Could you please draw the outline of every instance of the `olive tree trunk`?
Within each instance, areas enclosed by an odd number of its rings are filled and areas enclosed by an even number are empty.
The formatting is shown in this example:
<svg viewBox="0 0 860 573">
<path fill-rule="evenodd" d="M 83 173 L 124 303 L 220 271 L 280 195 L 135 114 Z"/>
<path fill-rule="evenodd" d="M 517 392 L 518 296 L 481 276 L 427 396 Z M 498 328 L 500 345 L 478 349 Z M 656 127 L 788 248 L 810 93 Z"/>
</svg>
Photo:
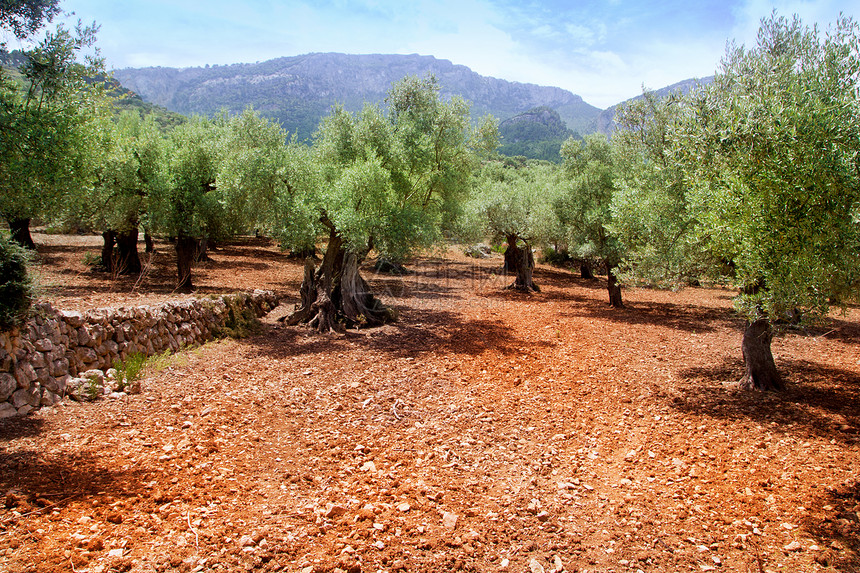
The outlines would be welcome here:
<svg viewBox="0 0 860 573">
<path fill-rule="evenodd" d="M 608 265 L 607 266 L 607 287 L 609 298 L 609 304 L 614 308 L 622 308 L 624 307 L 622 299 L 621 287 L 614 272 L 614 268 Z"/>
<path fill-rule="evenodd" d="M 36 246 L 31 236 L 29 227 L 31 219 L 29 218 L 21 218 L 19 219 L 12 219 L 7 221 L 10 228 L 11 239 L 20 245 L 31 250 L 35 250 Z"/>
<path fill-rule="evenodd" d="M 515 282 L 507 288 L 519 290 L 525 292 L 539 292 L 540 288 L 533 282 L 533 271 L 535 264 L 532 250 L 526 242 L 525 248 L 520 248 L 517 244 L 519 238 L 515 235 L 507 236 L 507 241 L 508 245 L 504 254 L 504 272 L 515 275 Z"/>
<path fill-rule="evenodd" d="M 773 336 L 773 330 L 769 320 L 762 318 L 748 324 L 745 329 L 742 344 L 742 350 L 745 366 L 745 374 L 740 384 L 743 389 L 756 389 L 762 391 L 781 391 L 785 388 L 784 383 L 776 367 L 771 348 L 771 344 Z"/>
<path fill-rule="evenodd" d="M 289 325 L 307 324 L 321 332 L 341 332 L 346 328 L 357 328 L 379 326 L 397 319 L 394 310 L 384 305 L 373 294 L 368 284 L 360 275 L 359 266 L 361 259 L 358 255 L 345 249 L 343 240 L 333 228 L 330 233 L 329 243 L 321 264 L 317 270 L 311 258 L 306 259 L 303 280 L 300 290 L 300 301 L 294 312 L 286 321 Z"/>
<path fill-rule="evenodd" d="M 580 274 L 582 279 L 595 279 L 593 272 L 591 262 L 587 260 L 581 260 L 580 263 Z"/>
<path fill-rule="evenodd" d="M 198 242 L 194 237 L 190 237 L 181 232 L 176 238 L 175 247 L 177 258 L 177 265 L 178 279 L 177 290 L 181 292 L 189 292 L 193 291 L 194 287 L 191 274 Z"/>
<path fill-rule="evenodd" d="M 130 229 L 116 234 L 117 258 L 117 265 L 116 270 L 121 274 L 140 274 L 142 267 L 137 248 L 139 233 L 137 226 Z"/>
<path fill-rule="evenodd" d="M 110 229 L 102 232 L 103 244 L 101 252 L 101 266 L 109 273 L 113 274 L 115 260 L 114 258 L 115 254 L 116 232 Z"/>
</svg>

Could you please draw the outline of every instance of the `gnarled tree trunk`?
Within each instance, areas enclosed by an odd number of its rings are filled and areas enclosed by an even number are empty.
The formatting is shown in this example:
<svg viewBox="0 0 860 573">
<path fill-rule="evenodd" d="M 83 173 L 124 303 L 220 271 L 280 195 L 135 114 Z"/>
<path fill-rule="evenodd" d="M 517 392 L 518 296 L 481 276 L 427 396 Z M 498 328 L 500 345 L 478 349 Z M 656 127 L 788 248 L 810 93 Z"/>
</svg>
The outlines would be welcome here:
<svg viewBox="0 0 860 573">
<path fill-rule="evenodd" d="M 177 260 L 178 281 L 177 290 L 181 292 L 191 292 L 194 288 L 191 275 L 191 272 L 197 247 L 197 239 L 188 236 L 181 232 L 176 238 L 175 245 Z"/>
<path fill-rule="evenodd" d="M 29 227 L 31 219 L 29 218 L 21 218 L 8 220 L 9 228 L 10 226 L 11 239 L 27 249 L 34 250 L 36 247 L 30 233 Z"/>
<path fill-rule="evenodd" d="M 515 234 L 507 237 L 508 245 L 504 254 L 504 272 L 514 274 L 515 276 L 515 282 L 507 288 L 519 290 L 526 292 L 539 292 L 540 288 L 533 282 L 533 271 L 535 264 L 533 254 L 530 247 L 526 243 L 525 248 L 520 248 L 517 244 L 518 238 Z"/>
<path fill-rule="evenodd" d="M 117 265 L 116 270 L 121 274 L 140 274 L 142 267 L 137 248 L 139 233 L 138 227 L 133 227 L 127 231 L 116 234 L 117 256 Z"/>
<path fill-rule="evenodd" d="M 212 261 L 211 257 L 209 257 L 208 253 L 210 249 L 215 250 L 215 242 L 206 236 L 196 241 L 194 260 L 196 262 L 203 262 Z"/>
<path fill-rule="evenodd" d="M 590 261 L 586 260 L 582 260 L 580 263 L 580 273 L 582 279 L 595 279 L 592 269 Z"/>
<path fill-rule="evenodd" d="M 356 328 L 377 326 L 396 320 L 396 315 L 393 309 L 385 306 L 375 297 L 366 281 L 360 276 L 359 269 L 360 257 L 356 254 L 345 250 L 343 240 L 333 228 L 330 233 L 329 243 L 319 269 L 315 269 L 313 259 L 307 258 L 305 264 L 304 279 L 300 289 L 300 302 L 293 313 L 287 320 L 287 325 L 308 324 L 320 332 L 342 331 L 346 328 Z"/>
<path fill-rule="evenodd" d="M 755 389 L 763 391 L 781 391 L 785 388 L 784 383 L 776 368 L 771 349 L 771 344 L 773 336 L 773 331 L 769 320 L 762 318 L 748 324 L 745 330 L 742 343 L 742 349 L 745 365 L 745 374 L 740 384 L 743 389 Z"/>
<path fill-rule="evenodd" d="M 101 265 L 107 272 L 112 274 L 114 270 L 114 248 L 116 241 L 116 232 L 110 229 L 102 232 L 103 244 L 101 252 Z"/>
<path fill-rule="evenodd" d="M 608 265 L 607 266 L 607 286 L 609 297 L 609 304 L 614 308 L 623 308 L 624 306 L 622 300 L 621 288 L 619 284 L 616 276 L 614 273 L 614 268 Z"/>
</svg>

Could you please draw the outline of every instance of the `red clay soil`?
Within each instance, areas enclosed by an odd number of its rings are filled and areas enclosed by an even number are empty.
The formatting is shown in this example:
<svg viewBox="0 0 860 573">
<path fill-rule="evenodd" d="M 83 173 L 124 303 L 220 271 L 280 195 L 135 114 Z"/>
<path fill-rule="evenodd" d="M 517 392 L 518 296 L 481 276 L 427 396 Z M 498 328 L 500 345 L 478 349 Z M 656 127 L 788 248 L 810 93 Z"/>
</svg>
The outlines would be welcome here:
<svg viewBox="0 0 860 573">
<path fill-rule="evenodd" d="M 286 300 L 265 321 L 260 334 L 243 340 L 223 340 L 182 352 L 147 372 L 139 395 L 87 404 L 70 403 L 1 422 L 0 426 L 0 570 L 10 572 L 393 571 L 629 572 L 684 571 L 795 572 L 860 570 L 858 452 L 860 421 L 860 309 L 832 317 L 824 327 L 777 336 L 772 349 L 789 388 L 781 395 L 740 392 L 742 323 L 732 310 L 732 291 L 691 287 L 681 292 L 625 289 L 626 309 L 609 309 L 601 280 L 586 281 L 567 271 L 539 265 L 534 276 L 542 292 L 526 295 L 503 289 L 509 280 L 498 274 L 502 257 L 481 261 L 464 258 L 456 249 L 412 261 L 413 274 L 397 278 L 364 272 L 383 299 L 401 312 L 398 324 L 340 335 L 324 335 L 275 322 L 295 305 L 302 267 L 262 239 L 225 245 L 194 271 L 200 294 L 258 288 L 276 289 Z M 38 236 L 45 298 L 62 308 L 133 305 L 175 298 L 171 246 L 162 243 L 143 279 L 104 276 L 83 266 L 84 252 L 99 253 L 97 240 Z"/>
</svg>

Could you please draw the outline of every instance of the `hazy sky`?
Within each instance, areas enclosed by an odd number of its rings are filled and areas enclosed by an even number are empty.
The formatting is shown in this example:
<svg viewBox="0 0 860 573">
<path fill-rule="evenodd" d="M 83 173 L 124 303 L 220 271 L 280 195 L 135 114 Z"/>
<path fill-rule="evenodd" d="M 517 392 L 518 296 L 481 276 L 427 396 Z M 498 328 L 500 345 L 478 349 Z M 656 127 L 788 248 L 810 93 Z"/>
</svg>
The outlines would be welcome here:
<svg viewBox="0 0 860 573">
<path fill-rule="evenodd" d="M 659 88 L 687 78 L 712 75 L 725 51 L 728 39 L 749 45 L 753 43 L 760 19 L 775 9 L 781 15 L 799 14 L 806 24 L 817 23 L 824 28 L 842 13 L 855 18 L 860 0 L 771 1 L 759 0 L 606 0 L 358 0 L 210 0 L 206 1 L 160 0 L 125 2 L 114 0 L 63 0 L 62 7 L 87 23 L 94 21 L 101 25 L 99 44 L 110 68 L 157 66 L 184 67 L 211 64 L 250 63 L 278 57 L 317 52 L 423 54 L 462 64 L 481 74 L 509 80 L 562 87 L 582 96 L 590 104 L 604 108 L 641 93 L 641 87 Z"/>
</svg>

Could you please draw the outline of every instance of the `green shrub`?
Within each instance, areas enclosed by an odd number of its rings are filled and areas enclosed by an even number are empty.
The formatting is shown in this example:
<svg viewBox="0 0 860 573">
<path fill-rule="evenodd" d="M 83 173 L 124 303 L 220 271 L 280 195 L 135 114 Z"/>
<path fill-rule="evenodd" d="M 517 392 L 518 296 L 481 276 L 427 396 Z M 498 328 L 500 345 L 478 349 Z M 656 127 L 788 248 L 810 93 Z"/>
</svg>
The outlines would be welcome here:
<svg viewBox="0 0 860 573">
<path fill-rule="evenodd" d="M 25 249 L 7 237 L 0 235 L 0 329 L 7 330 L 22 323 L 26 318 L 34 296 L 33 283 L 28 273 L 27 266 L 29 255 Z"/>
<path fill-rule="evenodd" d="M 84 265 L 92 268 L 102 266 L 102 259 L 100 255 L 92 252 L 88 252 L 84 254 L 83 263 Z"/>
<path fill-rule="evenodd" d="M 132 387 L 141 376 L 143 369 L 147 362 L 147 356 L 141 353 L 133 353 L 113 366 L 117 372 L 117 387 L 119 391 L 124 391 L 128 388 Z"/>
<path fill-rule="evenodd" d="M 563 265 L 572 262 L 572 259 L 567 251 L 563 249 L 557 250 L 551 247 L 546 247 L 542 249 L 542 255 L 540 262 L 553 265 Z"/>
</svg>

